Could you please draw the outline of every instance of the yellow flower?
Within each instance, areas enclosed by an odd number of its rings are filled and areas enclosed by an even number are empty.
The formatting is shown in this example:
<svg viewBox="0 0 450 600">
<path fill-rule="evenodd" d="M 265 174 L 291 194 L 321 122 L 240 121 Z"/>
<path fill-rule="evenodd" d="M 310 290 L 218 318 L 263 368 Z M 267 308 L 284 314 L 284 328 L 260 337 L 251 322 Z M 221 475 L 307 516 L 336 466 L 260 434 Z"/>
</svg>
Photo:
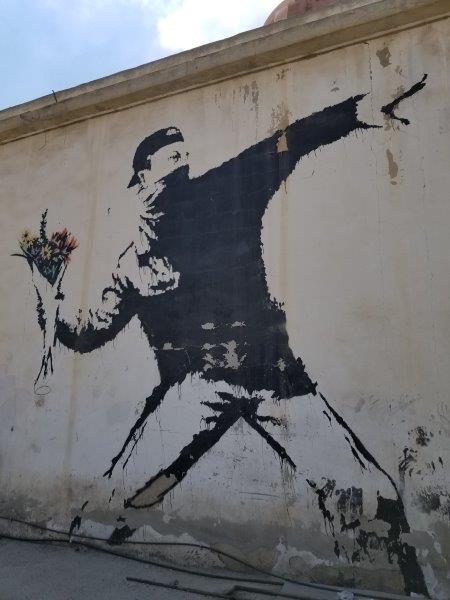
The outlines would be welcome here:
<svg viewBox="0 0 450 600">
<path fill-rule="evenodd" d="M 37 236 L 31 233 L 30 229 L 25 229 L 22 233 L 20 239 L 20 243 L 22 247 L 26 250 L 28 249 L 37 238 Z"/>
<path fill-rule="evenodd" d="M 26 229 L 22 232 L 21 237 L 21 241 L 23 242 L 27 242 L 31 239 L 32 235 L 31 231 L 28 229 Z"/>
<path fill-rule="evenodd" d="M 52 256 L 52 254 L 50 246 L 47 244 L 41 247 L 41 254 L 42 258 L 46 260 L 50 260 Z"/>
</svg>

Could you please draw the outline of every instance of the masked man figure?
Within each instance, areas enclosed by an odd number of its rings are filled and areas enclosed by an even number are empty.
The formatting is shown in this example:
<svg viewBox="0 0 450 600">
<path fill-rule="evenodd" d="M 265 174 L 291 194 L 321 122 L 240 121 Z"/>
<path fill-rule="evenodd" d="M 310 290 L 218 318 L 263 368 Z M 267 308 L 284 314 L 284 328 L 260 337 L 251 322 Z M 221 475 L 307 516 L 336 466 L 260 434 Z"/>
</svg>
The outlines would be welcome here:
<svg viewBox="0 0 450 600">
<path fill-rule="evenodd" d="M 112 340 L 133 317 L 137 316 L 155 354 L 161 380 L 147 399 L 143 410 L 105 474 L 110 476 L 118 461 L 128 457 L 141 436 L 149 415 L 155 411 L 171 388 L 183 382 L 187 375 L 195 375 L 212 383 L 224 382 L 230 386 L 230 392 L 220 392 L 204 403 L 209 412 L 205 419 L 207 424 L 180 453 L 174 462 L 147 481 L 124 505 L 136 508 L 148 507 L 157 503 L 184 478 L 189 469 L 240 419 L 244 420 L 295 470 L 295 464 L 286 451 L 263 426 L 264 421 L 277 426 L 277 419 L 259 414 L 258 410 L 268 392 L 274 399 L 292 399 L 312 394 L 320 410 L 339 432 L 348 447 L 348 460 L 358 460 L 362 469 L 372 470 L 382 480 L 375 518 L 388 524 L 387 533 L 377 539 L 390 556 L 395 556 L 404 578 L 406 592 L 427 592 L 414 549 L 402 541 L 402 534 L 410 531 L 395 483 L 325 398 L 316 392 L 316 384 L 310 379 L 300 358 L 295 357 L 290 349 L 284 310 L 269 296 L 262 253 L 262 219 L 270 200 L 303 157 L 356 131 L 364 131 L 375 127 L 358 119 L 358 106 L 364 96 L 358 95 L 295 122 L 199 177 L 191 178 L 182 132 L 176 127 L 161 129 L 143 140 L 137 148 L 133 161 L 133 175 L 128 187 L 136 188 L 142 208 L 138 235 L 121 256 L 111 285 L 104 290 L 102 306 L 86 320 L 74 325 L 59 318 L 56 327 L 56 339 L 79 354 L 90 352 Z M 330 525 L 337 545 L 337 513 L 333 482 L 321 483 L 320 478 L 307 479 L 307 484 L 317 497 L 317 504 Z M 394 110 L 400 101 L 424 87 L 424 80 L 381 111 L 395 119 Z M 361 549 L 369 533 L 360 527 L 359 537 Z M 242 390 L 239 394 L 230 393 L 234 389 Z"/>
</svg>

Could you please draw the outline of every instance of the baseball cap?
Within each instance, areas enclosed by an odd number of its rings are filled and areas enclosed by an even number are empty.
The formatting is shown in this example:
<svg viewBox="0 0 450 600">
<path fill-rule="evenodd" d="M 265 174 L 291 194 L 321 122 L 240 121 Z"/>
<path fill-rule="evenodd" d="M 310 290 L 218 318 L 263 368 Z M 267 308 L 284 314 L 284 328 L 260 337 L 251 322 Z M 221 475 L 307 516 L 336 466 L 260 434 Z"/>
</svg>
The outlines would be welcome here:
<svg viewBox="0 0 450 600">
<path fill-rule="evenodd" d="M 183 136 L 180 130 L 176 127 L 172 127 L 160 129 L 144 139 L 137 148 L 132 163 L 134 173 L 127 187 L 129 188 L 140 183 L 140 180 L 138 174 L 142 169 L 150 168 L 151 164 L 147 158 L 163 147 L 178 142 L 184 142 Z"/>
</svg>

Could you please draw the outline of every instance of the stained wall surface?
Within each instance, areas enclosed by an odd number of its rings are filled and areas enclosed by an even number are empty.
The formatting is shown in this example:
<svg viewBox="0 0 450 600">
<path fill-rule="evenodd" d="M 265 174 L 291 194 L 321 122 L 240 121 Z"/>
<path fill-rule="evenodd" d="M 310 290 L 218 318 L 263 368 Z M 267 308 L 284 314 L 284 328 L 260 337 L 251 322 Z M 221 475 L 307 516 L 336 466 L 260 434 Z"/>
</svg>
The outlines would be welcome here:
<svg viewBox="0 0 450 600">
<path fill-rule="evenodd" d="M 434 598 L 448 598 L 450 497 L 448 493 L 450 356 L 450 176 L 449 23 L 446 19 L 319 56 L 207 86 L 0 146 L 1 276 L 0 283 L 0 513 L 68 530 L 75 517 L 81 517 L 80 533 L 123 538 L 156 541 L 193 541 L 220 548 L 273 571 L 315 581 L 430 594 Z M 78 242 L 62 278 L 59 295 L 29 262 L 34 243 L 43 269 L 55 251 L 39 247 L 40 216 L 47 210 L 47 234 L 68 228 Z M 154 195 L 149 181 L 160 165 L 155 155 L 151 170 L 138 166 L 149 188 L 127 187 L 133 174 L 133 158 L 140 141 L 161 128 L 174 128 L 147 145 L 144 158 L 163 146 L 162 164 L 189 156 L 190 180 L 183 167 L 157 185 Z M 209 555 L 165 548 L 163 556 L 197 564 L 234 566 Z M 106 473 L 131 431 L 133 435 L 108 477 Z M 185 141 L 164 147 L 168 137 L 179 138 L 179 129 Z M 54 373 L 44 358 L 51 350 Z M 166 149 L 180 151 L 180 158 L 165 154 Z M 35 381 L 42 363 L 49 370 Z"/>
</svg>

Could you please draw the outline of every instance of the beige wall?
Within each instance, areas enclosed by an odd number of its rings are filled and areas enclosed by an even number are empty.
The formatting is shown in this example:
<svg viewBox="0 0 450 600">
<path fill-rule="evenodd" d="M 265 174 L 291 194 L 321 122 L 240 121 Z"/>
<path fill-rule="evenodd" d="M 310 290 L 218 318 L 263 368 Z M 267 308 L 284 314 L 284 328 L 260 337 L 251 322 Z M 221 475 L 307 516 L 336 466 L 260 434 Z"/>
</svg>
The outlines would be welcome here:
<svg viewBox="0 0 450 600">
<path fill-rule="evenodd" d="M 78 308 L 98 307 L 102 289 L 108 284 L 120 253 L 136 236 L 136 197 L 127 189 L 135 147 L 144 137 L 159 128 L 174 125 L 182 130 L 191 155 L 191 176 L 200 175 L 295 120 L 360 93 L 371 92 L 362 105 L 363 116 L 382 127 L 353 134 L 304 158 L 270 203 L 263 221 L 264 256 L 270 293 L 284 305 L 291 347 L 321 391 L 399 486 L 412 532 L 406 538 L 416 549 L 430 593 L 437 598 L 448 597 L 449 524 L 448 465 L 449 460 L 450 312 L 450 183 L 449 26 L 446 19 L 319 56 L 236 78 L 0 146 L 1 271 L 0 418 L 0 513 L 67 528 L 75 514 L 83 515 L 82 532 L 110 534 L 121 515 L 142 539 L 195 540 L 243 555 L 260 565 L 302 577 L 336 583 L 342 573 L 360 586 L 403 589 L 402 578 L 383 552 L 374 552 L 375 560 L 349 560 L 333 551 L 335 541 L 318 507 L 316 495 L 306 481 L 335 480 L 338 489 L 362 488 L 365 500 L 363 520 L 375 515 L 377 491 L 387 485 L 375 468 L 365 472 L 350 453 L 342 433 L 327 424 L 317 395 L 265 403 L 260 413 L 282 418 L 285 428 L 266 427 L 283 444 L 298 466 L 295 476 L 253 430 L 240 420 L 157 507 L 145 510 L 123 509 L 123 500 L 167 463 L 203 426 L 204 407 L 199 402 L 211 397 L 213 387 L 196 376 L 169 392 L 159 411 L 149 419 L 144 435 L 125 470 L 117 468 L 110 481 L 102 477 L 159 377 L 153 353 L 136 319 L 110 344 L 84 356 L 57 345 L 54 354 L 55 369 L 46 396 L 35 395 L 32 385 L 42 356 L 42 335 L 36 319 L 36 296 L 27 262 L 13 256 L 21 230 L 38 227 L 41 213 L 48 207 L 49 231 L 67 226 L 80 241 L 63 281 L 63 313 L 73 320 Z M 409 127 L 383 117 L 378 109 L 421 79 L 427 73 L 427 86 L 400 106 L 397 113 L 411 120 Z M 403 477 L 400 468 L 405 453 L 413 457 Z"/>
</svg>

